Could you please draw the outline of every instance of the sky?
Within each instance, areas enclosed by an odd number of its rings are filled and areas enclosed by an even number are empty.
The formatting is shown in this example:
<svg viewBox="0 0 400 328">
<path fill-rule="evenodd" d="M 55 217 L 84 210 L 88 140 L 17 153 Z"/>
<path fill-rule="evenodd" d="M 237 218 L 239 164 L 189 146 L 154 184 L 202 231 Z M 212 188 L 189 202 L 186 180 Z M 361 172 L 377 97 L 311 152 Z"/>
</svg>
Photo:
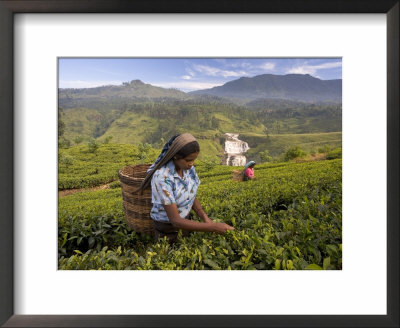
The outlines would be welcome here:
<svg viewBox="0 0 400 328">
<path fill-rule="evenodd" d="M 138 79 L 145 83 L 165 88 L 175 88 L 185 92 L 203 89 L 211 88 L 242 77 L 253 77 L 257 75 L 266 74 L 284 75 L 289 74 L 308 74 L 322 80 L 342 79 L 342 62 L 341 58 L 59 58 L 59 88 L 88 88 L 107 85 L 120 85 L 124 82 L 128 82 Z"/>
</svg>

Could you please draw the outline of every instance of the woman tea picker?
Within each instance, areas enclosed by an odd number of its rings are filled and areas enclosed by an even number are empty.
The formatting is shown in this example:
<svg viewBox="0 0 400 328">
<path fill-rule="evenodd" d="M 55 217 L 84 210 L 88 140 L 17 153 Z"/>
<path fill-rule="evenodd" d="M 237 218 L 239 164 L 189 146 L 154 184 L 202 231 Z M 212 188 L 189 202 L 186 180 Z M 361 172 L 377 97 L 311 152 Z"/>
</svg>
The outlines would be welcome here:
<svg viewBox="0 0 400 328">
<path fill-rule="evenodd" d="M 257 164 L 253 161 L 247 162 L 244 168 L 243 175 L 243 180 L 246 181 L 256 179 L 255 175 L 254 174 L 254 166 Z"/>
<path fill-rule="evenodd" d="M 177 239 L 178 229 L 182 229 L 184 235 L 188 235 L 190 231 L 197 231 L 214 232 L 222 234 L 229 230 L 235 230 L 229 224 L 213 222 L 204 211 L 196 197 L 197 191 L 200 181 L 195 171 L 193 164 L 199 153 L 200 149 L 199 145 L 195 138 L 189 133 L 184 133 L 173 137 L 165 144 L 160 155 L 147 171 L 147 175 L 140 188 L 145 189 L 151 181 L 152 197 L 152 202 L 153 206 L 150 215 L 153 220 L 156 238 L 160 238 L 167 236 L 172 243 Z M 192 208 L 203 222 L 192 221 L 189 214 Z"/>
</svg>

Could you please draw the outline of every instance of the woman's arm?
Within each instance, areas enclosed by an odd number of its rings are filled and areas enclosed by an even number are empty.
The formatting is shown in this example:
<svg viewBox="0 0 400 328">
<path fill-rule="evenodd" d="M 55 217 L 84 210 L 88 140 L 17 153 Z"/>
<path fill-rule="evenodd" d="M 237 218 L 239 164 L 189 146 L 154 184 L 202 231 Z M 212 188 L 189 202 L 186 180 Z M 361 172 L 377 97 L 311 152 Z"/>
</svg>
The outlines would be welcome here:
<svg viewBox="0 0 400 328">
<path fill-rule="evenodd" d="M 193 221 L 180 217 L 176 204 L 172 204 L 170 205 L 163 205 L 168 217 L 171 224 L 175 227 L 179 229 L 187 230 L 192 231 L 215 232 L 222 234 L 229 230 L 234 230 L 234 228 L 224 223 L 214 223 L 213 221 L 209 222 L 199 222 Z"/>
<path fill-rule="evenodd" d="M 251 179 L 255 179 L 254 173 L 254 169 L 248 168 L 244 171 L 244 175 L 245 174 L 247 178 Z"/>
<path fill-rule="evenodd" d="M 192 208 L 203 222 L 213 222 L 208 216 L 203 209 L 200 203 L 196 197 L 195 199 Z"/>
</svg>

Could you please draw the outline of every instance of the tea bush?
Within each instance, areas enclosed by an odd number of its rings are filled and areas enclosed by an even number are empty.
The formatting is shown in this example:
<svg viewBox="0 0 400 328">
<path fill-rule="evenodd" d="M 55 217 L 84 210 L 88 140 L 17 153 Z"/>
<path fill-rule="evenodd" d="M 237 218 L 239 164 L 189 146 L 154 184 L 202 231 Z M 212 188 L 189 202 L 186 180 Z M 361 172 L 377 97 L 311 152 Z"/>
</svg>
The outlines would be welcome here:
<svg viewBox="0 0 400 328">
<path fill-rule="evenodd" d="M 68 189 L 93 187 L 119 180 L 118 179 L 118 171 L 124 166 L 136 164 L 143 159 L 143 152 L 146 152 L 146 157 L 150 162 L 155 160 L 158 155 L 158 150 L 152 148 L 139 146 L 119 144 L 104 144 L 96 143 L 97 148 L 95 152 L 89 151 L 88 146 L 82 145 L 71 147 L 67 149 L 59 149 L 59 158 L 60 158 L 58 170 L 58 189 L 63 190 Z M 73 161 L 65 161 L 64 158 L 73 158 Z"/>
<path fill-rule="evenodd" d="M 333 159 L 342 158 L 342 148 L 337 148 L 329 152 L 328 153 L 326 159 L 330 160 Z"/>
<path fill-rule="evenodd" d="M 122 206 L 121 188 L 92 192 L 84 192 L 59 199 L 59 269 L 166 270 L 258 270 L 342 269 L 342 210 L 341 159 L 328 161 L 298 163 L 263 164 L 257 166 L 255 172 L 258 179 L 254 181 L 242 182 L 232 181 L 232 167 L 218 166 L 210 170 L 195 166 L 201 180 L 198 197 L 207 214 L 216 221 L 222 221 L 234 226 L 235 230 L 222 235 L 202 232 L 193 232 L 187 237 L 179 236 L 177 242 L 171 246 L 165 239 L 156 243 L 149 237 L 131 231 L 125 221 Z"/>
<path fill-rule="evenodd" d="M 296 158 L 306 155 L 306 154 L 299 146 L 295 146 L 286 150 L 286 151 L 283 156 L 284 160 L 285 161 L 289 161 Z"/>
</svg>

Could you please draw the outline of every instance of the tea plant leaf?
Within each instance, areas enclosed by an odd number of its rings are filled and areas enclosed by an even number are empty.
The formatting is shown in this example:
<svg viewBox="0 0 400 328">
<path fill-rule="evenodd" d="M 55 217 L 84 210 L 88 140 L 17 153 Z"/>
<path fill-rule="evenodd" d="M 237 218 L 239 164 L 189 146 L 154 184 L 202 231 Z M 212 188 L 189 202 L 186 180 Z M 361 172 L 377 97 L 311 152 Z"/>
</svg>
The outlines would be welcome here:
<svg viewBox="0 0 400 328">
<path fill-rule="evenodd" d="M 211 268 L 216 269 L 220 269 L 220 267 L 213 261 L 209 259 L 205 259 L 204 262 L 205 263 L 211 267 Z"/>
<path fill-rule="evenodd" d="M 330 257 L 328 257 L 324 259 L 323 262 L 323 269 L 326 270 L 327 270 L 330 265 Z"/>
<path fill-rule="evenodd" d="M 280 270 L 281 268 L 281 262 L 283 262 L 279 259 L 276 259 L 275 262 L 275 268 L 276 270 Z"/>
<path fill-rule="evenodd" d="M 323 270 L 321 267 L 316 264 L 310 264 L 304 269 L 309 270 Z"/>
</svg>

